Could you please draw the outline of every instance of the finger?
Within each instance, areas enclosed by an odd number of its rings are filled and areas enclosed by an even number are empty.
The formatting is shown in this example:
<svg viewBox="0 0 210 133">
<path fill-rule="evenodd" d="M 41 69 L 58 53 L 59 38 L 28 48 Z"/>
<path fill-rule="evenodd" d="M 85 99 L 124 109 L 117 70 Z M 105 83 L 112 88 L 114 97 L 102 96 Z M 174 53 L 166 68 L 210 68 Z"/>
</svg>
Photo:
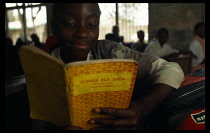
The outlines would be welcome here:
<svg viewBox="0 0 210 133">
<path fill-rule="evenodd" d="M 94 124 L 98 124 L 108 127 L 135 127 L 137 124 L 137 120 L 135 119 L 118 119 L 102 118 L 92 118 L 94 119 L 90 119 L 89 123 Z"/>
<path fill-rule="evenodd" d="M 117 108 L 105 107 L 101 107 L 99 108 L 95 108 L 94 107 L 93 112 L 106 115 L 110 115 L 112 116 L 125 118 L 134 117 L 136 113 L 130 109 L 123 109 Z"/>
</svg>

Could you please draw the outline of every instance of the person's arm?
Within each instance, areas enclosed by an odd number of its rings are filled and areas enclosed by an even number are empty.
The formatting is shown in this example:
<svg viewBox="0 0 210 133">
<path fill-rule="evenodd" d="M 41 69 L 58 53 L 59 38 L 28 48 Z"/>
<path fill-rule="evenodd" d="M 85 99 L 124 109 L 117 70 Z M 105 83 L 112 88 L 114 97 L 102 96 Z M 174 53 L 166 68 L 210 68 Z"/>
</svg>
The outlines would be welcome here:
<svg viewBox="0 0 210 133">
<path fill-rule="evenodd" d="M 94 118 L 89 121 L 89 123 L 93 124 L 97 124 L 101 125 L 101 126 L 93 128 L 92 130 L 136 130 L 141 123 L 142 120 L 154 109 L 172 92 L 173 88 L 165 84 L 158 83 L 158 84 L 153 85 L 150 91 L 144 96 L 138 100 L 136 101 L 131 102 L 130 107 L 127 109 L 122 109 L 107 107 L 102 107 L 94 108 L 93 111 L 95 113 L 112 116 L 115 118 Z M 68 130 L 78 130 L 82 128 L 69 127 L 65 129 Z"/>
<path fill-rule="evenodd" d="M 130 108 L 126 109 L 106 108 L 99 108 L 94 110 L 97 111 L 101 110 L 100 111 L 99 113 L 110 115 L 115 117 L 112 119 L 94 119 L 90 120 L 90 123 L 94 123 L 99 124 L 102 126 L 100 127 L 94 128 L 95 130 L 104 129 L 113 129 L 111 130 L 119 129 L 124 130 L 137 129 L 138 126 L 144 118 L 146 118 L 149 113 L 154 109 L 172 92 L 173 88 L 178 89 L 181 83 L 184 79 L 184 74 L 182 70 L 178 64 L 173 62 L 167 62 L 162 59 L 158 59 L 154 61 L 150 62 L 152 56 L 146 54 L 139 61 L 140 69 L 143 71 L 139 71 L 139 75 L 142 75 L 144 73 L 148 73 L 147 77 L 150 79 L 144 82 L 152 83 L 151 87 L 146 88 L 150 90 L 142 97 L 141 97 L 136 101 L 132 102 Z M 146 58 L 148 63 L 144 62 L 143 64 L 142 59 L 143 60 L 145 60 Z M 141 69 L 142 67 L 149 68 L 151 69 Z M 148 70 L 150 72 L 145 72 Z M 142 88 L 138 88 L 136 89 L 140 89 Z M 139 82 L 141 81 L 136 81 Z"/>
<path fill-rule="evenodd" d="M 184 55 L 188 55 L 192 58 L 196 58 L 198 57 L 191 52 L 192 51 L 186 50 L 182 50 L 184 51 L 180 51 L 179 53 Z"/>
<path fill-rule="evenodd" d="M 111 130 L 109 129 L 116 130 L 126 130 L 137 129 L 138 125 L 141 124 L 141 120 L 147 116 L 154 108 L 158 106 L 161 101 L 162 101 L 172 92 L 173 88 L 165 84 L 158 83 L 158 84 L 153 85 L 151 90 L 144 96 L 138 100 L 131 103 L 131 104 L 130 108 L 126 109 L 108 108 L 95 108 L 93 111 L 93 112 L 102 114 L 114 116 L 116 118 L 99 118 L 91 119 L 89 122 L 93 124 L 99 124 L 102 126 L 98 127 L 92 129 L 95 130 Z"/>
<path fill-rule="evenodd" d="M 192 65 L 193 67 L 197 65 L 201 64 L 204 58 L 204 57 L 203 53 L 202 48 L 198 41 L 194 41 L 190 44 L 189 48 L 189 52 L 190 50 L 196 58 L 193 58 L 192 61 Z"/>
<path fill-rule="evenodd" d="M 197 58 L 197 56 L 196 56 L 190 51 L 180 51 L 177 53 L 173 53 L 163 57 L 160 58 L 162 58 L 168 61 L 169 61 L 174 58 L 178 58 L 181 54 L 183 55 L 187 55 L 192 58 Z"/>
<path fill-rule="evenodd" d="M 104 130 L 109 129 L 116 130 L 120 129 L 121 130 L 126 130 L 137 129 L 139 123 L 140 125 L 142 120 L 147 117 L 147 116 L 154 108 L 158 106 L 160 102 L 164 100 L 171 92 L 175 88 L 176 90 L 184 79 L 184 74 L 182 70 L 178 64 L 173 62 L 168 62 L 156 56 L 153 56 L 149 54 L 142 54 L 133 50 L 127 50 L 123 46 L 124 50 L 115 51 L 114 54 L 116 55 L 125 54 L 128 58 L 135 59 L 138 63 L 140 67 L 139 68 L 137 76 L 137 83 L 142 82 L 146 89 L 148 89 L 147 93 L 144 93 L 144 96 L 140 96 L 141 94 L 136 93 L 137 101 L 132 102 L 130 107 L 126 109 L 109 108 L 99 107 L 92 110 L 96 113 L 106 114 L 114 117 L 112 118 L 92 118 L 89 122 L 93 124 L 98 124 L 101 126 L 92 129 L 95 130 Z M 143 89 L 138 87 L 137 88 L 138 84 L 135 89 Z"/>
<path fill-rule="evenodd" d="M 144 53 L 153 54 L 155 53 L 153 52 L 157 50 L 154 49 L 154 44 L 148 44 L 144 50 Z"/>
<path fill-rule="evenodd" d="M 164 52 L 163 56 L 159 56 L 162 58 L 168 61 L 172 60 L 170 59 L 178 58 L 180 54 L 181 54 L 179 50 L 172 48 L 170 45 L 166 44 L 165 45 L 164 51 L 163 54 Z"/>
</svg>

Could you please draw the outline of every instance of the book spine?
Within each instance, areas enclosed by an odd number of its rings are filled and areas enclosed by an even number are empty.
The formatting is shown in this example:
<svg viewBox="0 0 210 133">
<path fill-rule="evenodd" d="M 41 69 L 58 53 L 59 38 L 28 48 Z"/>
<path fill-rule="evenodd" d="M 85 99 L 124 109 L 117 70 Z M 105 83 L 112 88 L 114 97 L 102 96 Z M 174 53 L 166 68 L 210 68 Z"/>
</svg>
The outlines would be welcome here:
<svg viewBox="0 0 210 133">
<path fill-rule="evenodd" d="M 69 103 L 71 103 L 71 99 L 69 95 L 70 95 L 70 87 L 71 89 L 69 82 L 68 84 L 69 80 L 68 81 L 69 77 L 67 70 L 68 72 L 68 67 L 64 67 L 65 76 L 64 80 L 65 78 L 66 89 L 65 87 L 66 92 L 67 102 L 69 117 L 69 124 L 72 125 L 71 118 L 72 118 L 71 115 L 72 114 L 70 108 L 71 108 L 71 104 Z"/>
</svg>

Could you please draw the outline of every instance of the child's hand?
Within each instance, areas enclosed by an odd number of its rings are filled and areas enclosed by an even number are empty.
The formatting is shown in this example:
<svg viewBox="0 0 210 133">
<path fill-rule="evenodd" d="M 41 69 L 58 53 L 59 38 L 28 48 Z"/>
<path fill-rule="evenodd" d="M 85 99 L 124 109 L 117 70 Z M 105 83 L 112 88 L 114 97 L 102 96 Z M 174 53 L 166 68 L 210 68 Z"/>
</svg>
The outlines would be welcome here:
<svg viewBox="0 0 210 133">
<path fill-rule="evenodd" d="M 89 121 L 90 123 L 95 124 L 99 124 L 103 126 L 93 128 L 92 130 L 133 130 L 131 129 L 135 130 L 137 126 L 138 117 L 137 117 L 135 112 L 131 109 L 122 109 L 106 107 L 102 107 L 104 108 L 95 108 L 93 111 L 96 113 L 98 113 L 106 115 L 114 116 L 116 118 L 94 118 Z"/>
<path fill-rule="evenodd" d="M 94 108 L 93 112 L 106 115 L 114 116 L 114 118 L 94 118 L 89 121 L 89 122 L 93 124 L 98 124 L 102 126 L 93 128 L 93 130 L 136 130 L 141 123 L 144 118 L 156 107 L 158 106 L 160 102 L 164 99 L 172 92 L 173 88 L 165 84 L 158 83 L 158 84 L 153 85 L 150 91 L 145 95 L 139 99 L 135 101 L 132 101 L 129 108 L 125 109 L 112 108 L 106 107 Z"/>
</svg>

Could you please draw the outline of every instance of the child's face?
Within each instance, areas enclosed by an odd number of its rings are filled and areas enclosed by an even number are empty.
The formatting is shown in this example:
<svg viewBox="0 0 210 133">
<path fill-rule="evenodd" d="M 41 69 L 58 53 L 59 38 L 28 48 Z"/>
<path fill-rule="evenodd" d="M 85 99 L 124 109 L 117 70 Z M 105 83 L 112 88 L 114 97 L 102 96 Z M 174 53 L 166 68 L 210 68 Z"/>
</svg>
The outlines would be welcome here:
<svg viewBox="0 0 210 133">
<path fill-rule="evenodd" d="M 96 4 L 92 3 L 65 3 L 65 4 L 62 9 L 60 14 L 55 21 L 55 31 L 58 38 L 58 42 L 62 45 L 66 45 L 67 46 L 73 51 L 83 52 L 84 50 L 84 54 L 87 54 L 96 42 L 97 42 L 99 34 L 100 10 L 98 9 Z"/>
<path fill-rule="evenodd" d="M 168 33 L 166 32 L 162 32 L 158 37 L 159 42 L 162 44 L 166 43 L 168 41 L 169 37 Z"/>
<path fill-rule="evenodd" d="M 204 25 L 202 26 L 198 29 L 198 30 L 196 34 L 202 38 L 205 38 L 205 25 Z"/>
<path fill-rule="evenodd" d="M 137 37 L 138 35 L 139 40 L 144 40 L 144 33 L 142 32 L 138 32 Z"/>
</svg>

